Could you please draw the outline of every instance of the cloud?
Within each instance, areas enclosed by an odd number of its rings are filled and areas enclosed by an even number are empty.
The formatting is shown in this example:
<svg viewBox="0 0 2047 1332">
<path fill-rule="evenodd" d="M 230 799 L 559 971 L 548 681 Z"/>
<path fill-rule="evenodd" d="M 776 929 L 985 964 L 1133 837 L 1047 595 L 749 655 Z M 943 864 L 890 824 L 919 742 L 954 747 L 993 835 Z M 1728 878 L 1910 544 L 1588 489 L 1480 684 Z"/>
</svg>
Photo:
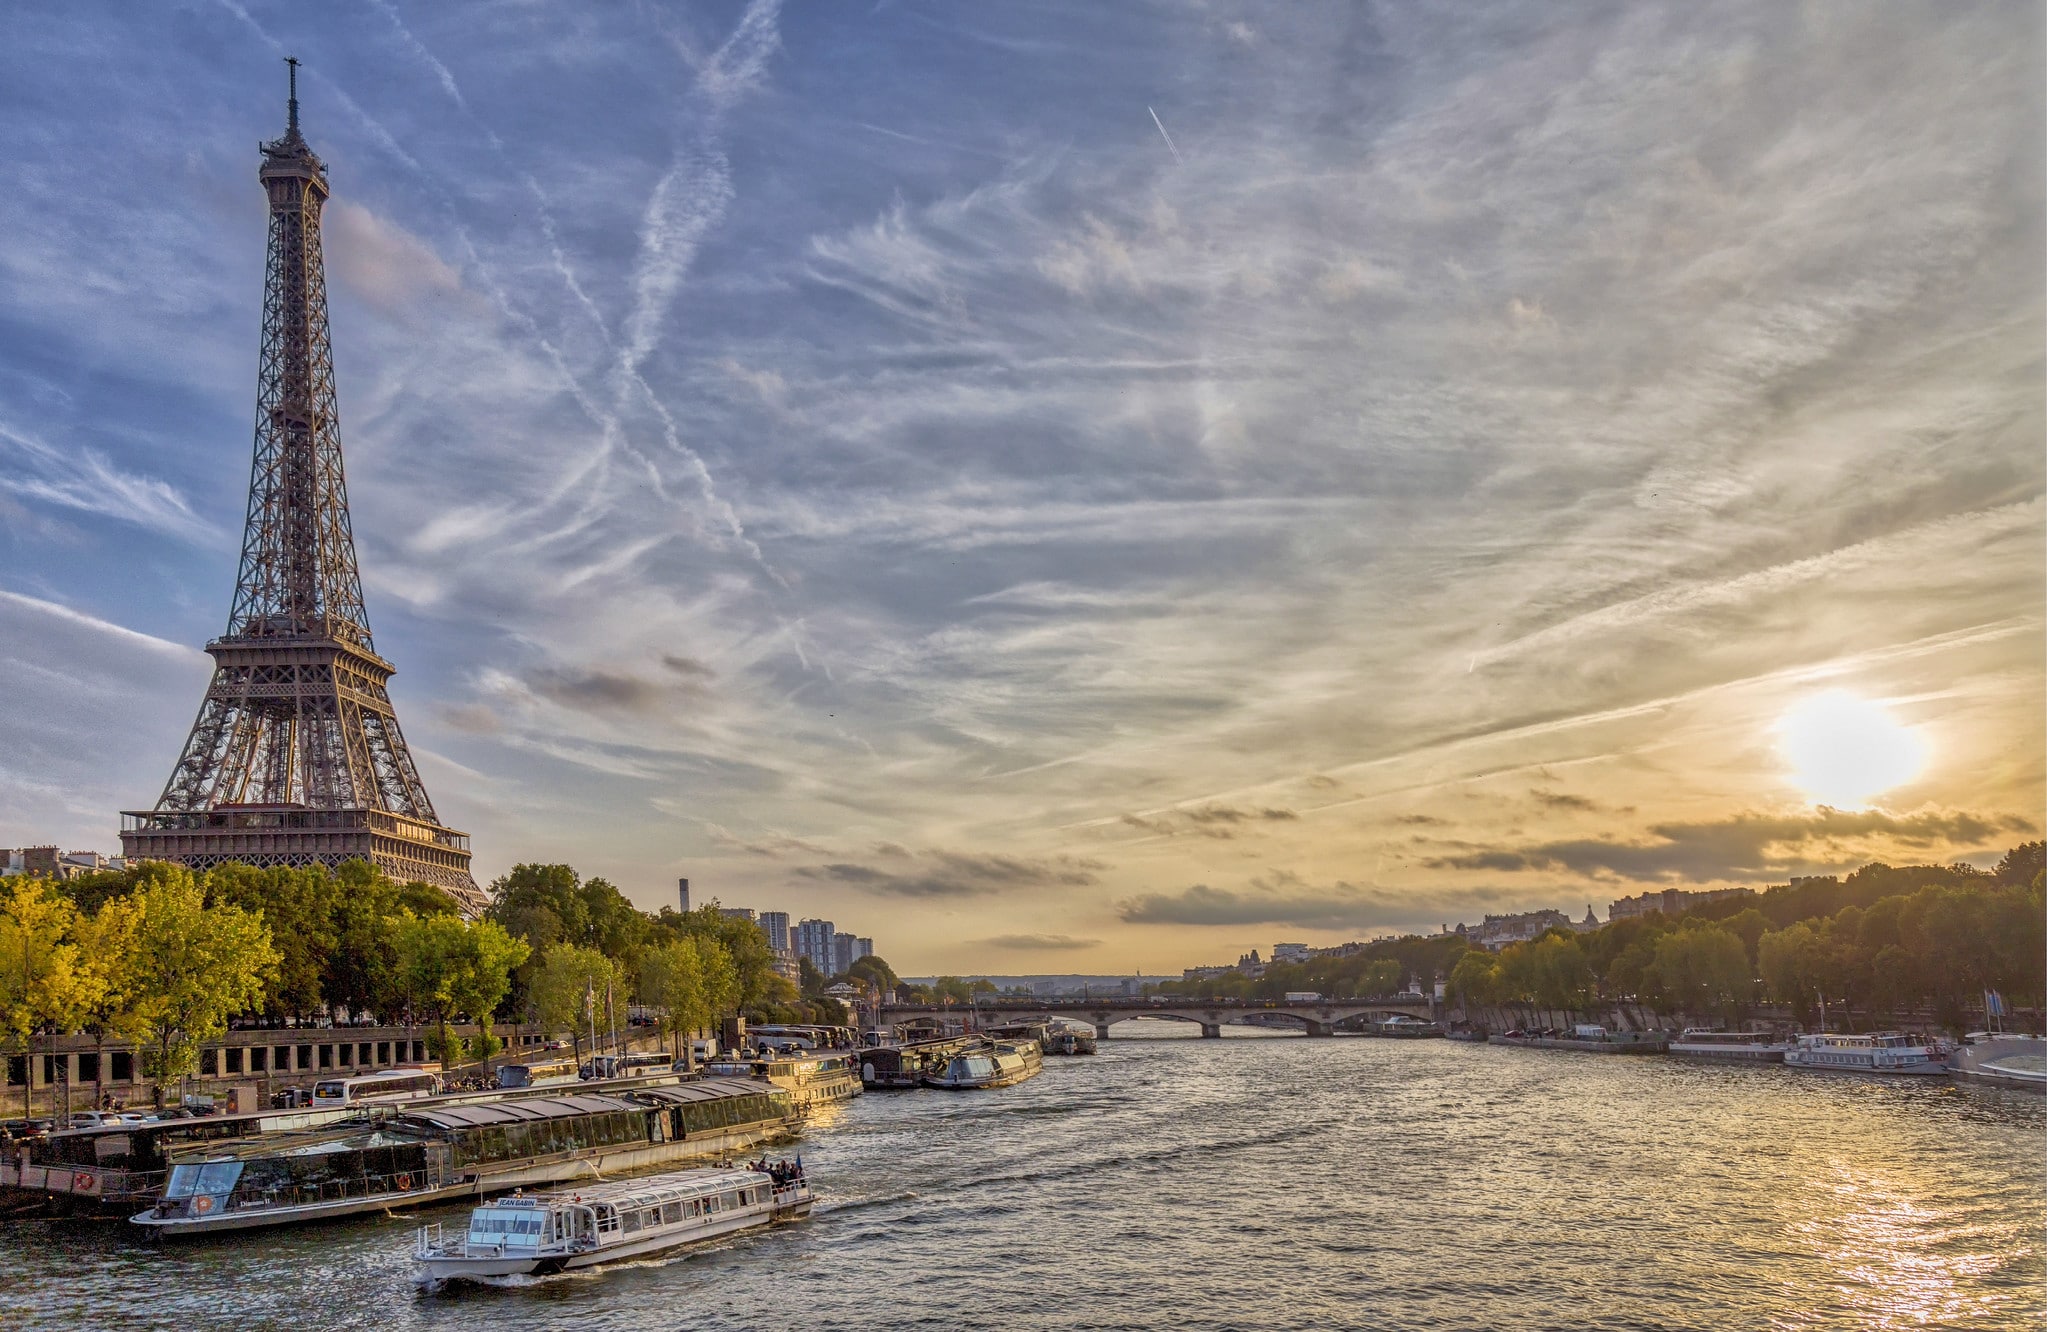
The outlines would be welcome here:
<svg viewBox="0 0 2047 1332">
<path fill-rule="evenodd" d="M 1102 940 L 1091 938 L 1081 938 L 1060 934 L 1036 934 L 1027 933 L 998 935 L 968 942 L 977 945 L 1007 950 L 1028 951 L 1078 951 L 1100 946 Z"/>
<path fill-rule="evenodd" d="M 380 216 L 344 197 L 331 201 L 324 210 L 325 248 L 331 270 L 345 288 L 371 308 L 388 317 L 404 317 L 433 295 L 455 295 L 463 291 L 460 275 L 425 242 L 394 221 Z"/>
<path fill-rule="evenodd" d="M 204 546 L 224 544 L 225 532 L 199 518 L 181 492 L 165 481 L 125 470 L 95 448 L 73 445 L 60 449 L 31 434 L 0 422 L 0 488 L 32 503 L 50 504 L 121 521 Z"/>
<path fill-rule="evenodd" d="M 581 671 L 549 669 L 537 672 L 529 680 L 534 693 L 570 708 L 650 712 L 662 707 L 667 698 L 667 692 L 662 686 L 634 675 L 598 669 Z"/>
<path fill-rule="evenodd" d="M 1597 802 L 1579 795 L 1536 788 L 1532 788 L 1529 793 L 1536 801 L 1548 809 L 1557 810 L 1590 811 L 1600 808 Z"/>
<path fill-rule="evenodd" d="M 1164 811 L 1150 816 L 1131 814 L 1122 815 L 1119 822 L 1150 834 L 1170 837 L 1186 832 L 1220 840 L 1230 840 L 1239 836 L 1239 829 L 1262 823 L 1296 822 L 1300 816 L 1293 810 L 1281 807 L 1244 808 L 1210 803 L 1191 808 Z"/>
<path fill-rule="evenodd" d="M 1097 872 L 1108 867 L 1099 861 L 1068 857 L 1034 858 L 935 851 L 918 855 L 919 869 L 901 873 L 855 863 L 836 863 L 798 869 L 797 874 L 805 879 L 842 884 L 881 896 L 929 899 L 999 895 L 1032 888 L 1083 887 L 1097 882 Z"/>
<path fill-rule="evenodd" d="M 1281 924 L 1330 929 L 1359 929 L 1386 905 L 1386 895 L 1342 881 L 1327 887 L 1316 887 L 1283 869 L 1253 880 L 1243 889 L 1231 890 L 1198 883 L 1177 893 L 1144 893 L 1116 904 L 1119 918 L 1132 924 L 1219 925 Z"/>
<path fill-rule="evenodd" d="M 1793 870 L 1858 863 L 1890 846 L 1921 854 L 1938 847 L 1944 856 L 1981 849 L 1998 838 L 2031 833 L 2035 825 L 2020 816 L 1930 810 L 1901 817 L 1880 811 L 1844 811 L 1823 807 L 1805 815 L 1746 813 L 1714 822 L 1653 824 L 1647 830 L 1655 840 L 1629 843 L 1590 839 L 1560 840 L 1517 849 L 1484 849 L 1431 858 L 1426 864 L 1439 869 L 1518 871 L 1566 870 L 1599 878 L 1709 882 L 1780 875 Z"/>
</svg>

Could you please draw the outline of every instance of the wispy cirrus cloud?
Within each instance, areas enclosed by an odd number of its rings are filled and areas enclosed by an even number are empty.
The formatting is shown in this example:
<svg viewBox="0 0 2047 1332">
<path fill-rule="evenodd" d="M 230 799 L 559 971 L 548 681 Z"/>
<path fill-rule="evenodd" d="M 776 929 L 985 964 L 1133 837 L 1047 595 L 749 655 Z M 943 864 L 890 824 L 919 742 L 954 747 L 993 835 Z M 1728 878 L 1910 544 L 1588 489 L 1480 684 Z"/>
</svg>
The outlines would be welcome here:
<svg viewBox="0 0 2047 1332">
<path fill-rule="evenodd" d="M 683 872 L 734 900 L 853 919 L 899 964 L 949 970 L 1048 928 L 1102 941 L 1089 964 L 1177 966 L 1227 927 L 1323 937 L 1446 911 L 1557 904 L 1625 876 L 1770 873 L 1803 857 L 1982 855 L 1976 825 L 1789 838 L 1711 828 L 1796 804 L 1768 742 L 1774 716 L 1820 683 L 1891 699 L 1937 757 L 1897 806 L 1972 813 L 1993 842 L 2042 803 L 2041 711 L 2043 268 L 2041 16 L 2027 7 L 1491 9 L 987 7 L 938 21 L 912 9 L 540 10 L 481 26 L 458 10 L 379 3 L 375 19 L 229 3 L 154 11 L 25 10 L 0 58 L 23 138 L 0 204 L 0 417 L 45 453 L 0 438 L 0 528 L 12 589 L 194 646 L 219 629 L 243 496 L 264 230 L 251 146 L 282 120 L 277 54 L 312 50 L 301 113 L 336 182 L 328 249 L 350 489 L 373 617 L 410 735 L 450 759 L 433 792 L 491 871 L 537 855 L 586 863 L 655 903 Z M 95 668 L 84 638 L 25 634 L 8 649 L 51 692 L 92 790 L 156 789 L 178 738 L 137 742 L 138 717 L 60 700 Z M 28 709 L 0 712 L 0 751 L 48 741 Z M 44 836 L 103 844 L 107 820 L 68 814 Z M 74 92 L 84 61 L 105 72 L 89 107 Z"/>
<path fill-rule="evenodd" d="M 939 851 L 916 855 L 914 869 L 887 869 L 849 861 L 799 868 L 796 875 L 811 880 L 842 885 L 884 897 L 943 899 L 992 896 L 1030 890 L 1088 887 L 1097 882 L 1098 871 L 1108 867 L 1102 862 L 1072 857 L 1032 858 Z"/>
</svg>

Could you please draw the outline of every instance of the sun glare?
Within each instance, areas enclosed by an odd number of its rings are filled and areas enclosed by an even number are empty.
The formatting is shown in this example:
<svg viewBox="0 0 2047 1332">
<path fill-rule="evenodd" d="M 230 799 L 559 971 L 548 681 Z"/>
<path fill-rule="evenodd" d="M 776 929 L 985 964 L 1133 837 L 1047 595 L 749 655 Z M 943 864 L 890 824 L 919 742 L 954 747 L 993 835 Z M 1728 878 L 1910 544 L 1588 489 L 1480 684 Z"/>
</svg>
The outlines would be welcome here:
<svg viewBox="0 0 2047 1332">
<path fill-rule="evenodd" d="M 1779 749 L 1791 768 L 1791 779 L 1813 803 L 1846 809 L 1862 808 L 1875 796 L 1913 779 L 1924 766 L 1928 747 L 1919 734 L 1895 720 L 1885 706 L 1841 690 L 1831 690 L 1802 701 L 1787 710 L 1778 723 Z"/>
</svg>

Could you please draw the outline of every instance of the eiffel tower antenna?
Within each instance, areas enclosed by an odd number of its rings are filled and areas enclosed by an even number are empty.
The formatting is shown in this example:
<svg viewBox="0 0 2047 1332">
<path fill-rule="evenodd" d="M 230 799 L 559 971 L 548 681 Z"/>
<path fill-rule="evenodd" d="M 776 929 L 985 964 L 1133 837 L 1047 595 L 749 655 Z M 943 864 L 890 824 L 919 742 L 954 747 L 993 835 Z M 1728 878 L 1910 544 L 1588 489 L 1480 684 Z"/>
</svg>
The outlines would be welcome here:
<svg viewBox="0 0 2047 1332">
<path fill-rule="evenodd" d="M 399 881 L 424 881 L 445 890 L 469 916 L 488 904 L 471 879 L 468 838 L 440 824 L 398 725 L 386 687 L 395 667 L 375 652 L 364 603 L 345 489 L 321 244 L 321 215 L 329 190 L 326 169 L 299 133 L 295 58 L 287 57 L 291 90 L 286 134 L 263 146 L 259 177 L 269 199 L 269 232 L 254 449 L 245 532 L 231 614 L 225 633 L 206 646 L 217 667 L 182 753 L 153 811 L 123 813 L 122 841 L 127 857 L 179 862 L 200 870 L 224 862 L 300 866 L 364 859 Z"/>
</svg>

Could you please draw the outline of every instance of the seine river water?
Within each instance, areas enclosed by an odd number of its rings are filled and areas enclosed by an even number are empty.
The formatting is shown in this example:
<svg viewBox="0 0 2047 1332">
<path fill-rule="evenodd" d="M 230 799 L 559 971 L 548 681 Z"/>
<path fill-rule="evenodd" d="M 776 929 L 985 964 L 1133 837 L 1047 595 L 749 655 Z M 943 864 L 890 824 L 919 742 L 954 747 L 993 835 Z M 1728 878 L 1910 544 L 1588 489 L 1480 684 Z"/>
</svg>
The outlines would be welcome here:
<svg viewBox="0 0 2047 1332">
<path fill-rule="evenodd" d="M 1114 1039 L 1097 1058 L 1050 1060 L 1039 1079 L 998 1093 L 866 1095 L 815 1126 L 801 1147 L 822 1201 L 812 1220 L 679 1258 L 507 1288 L 419 1295 L 408 1267 L 415 1218 L 349 1222 L 229 1242 L 151 1248 L 102 1223 L 0 1223 L 0 1325 L 8 1328 L 545 1329 L 633 1332 L 680 1328 L 1415 1329 L 2038 1328 L 2047 1317 L 2047 1099 L 1937 1083 L 1926 1085 L 1457 1044 L 1240 1035 L 1222 1039 Z"/>
</svg>

